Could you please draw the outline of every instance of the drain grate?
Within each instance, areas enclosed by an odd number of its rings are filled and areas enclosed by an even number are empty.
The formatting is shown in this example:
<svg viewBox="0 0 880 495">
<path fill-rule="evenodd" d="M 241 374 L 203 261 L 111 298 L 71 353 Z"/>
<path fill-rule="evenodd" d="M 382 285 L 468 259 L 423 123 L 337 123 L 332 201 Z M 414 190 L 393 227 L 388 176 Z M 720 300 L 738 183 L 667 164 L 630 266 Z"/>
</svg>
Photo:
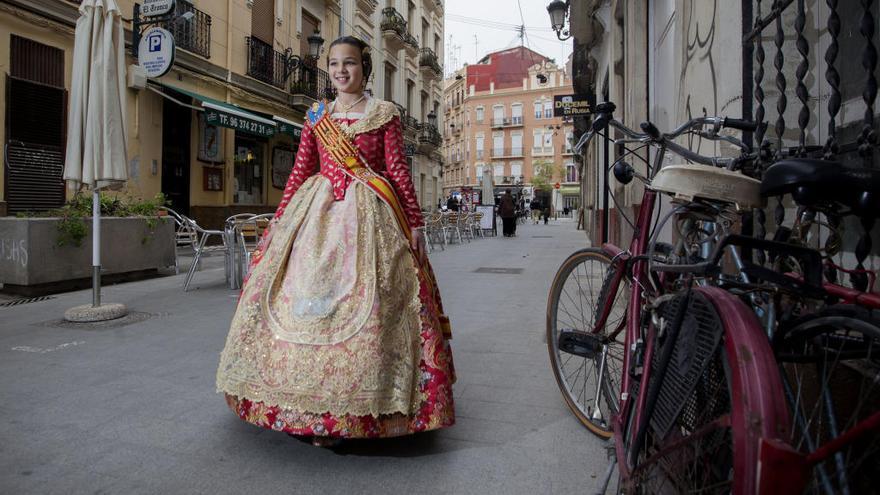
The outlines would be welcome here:
<svg viewBox="0 0 880 495">
<path fill-rule="evenodd" d="M 481 267 L 474 270 L 474 273 L 481 273 L 504 274 L 521 274 L 524 269 L 520 268 L 503 268 L 485 267 Z"/>
<path fill-rule="evenodd" d="M 531 237 L 534 238 L 553 238 L 553 236 L 545 235 L 535 235 Z"/>
<path fill-rule="evenodd" d="M 36 297 L 24 299 L 19 299 L 6 302 L 0 303 L 0 307 L 9 307 L 48 300 L 55 299 L 55 296 L 39 296 L 41 297 Z"/>
<path fill-rule="evenodd" d="M 71 322 L 64 319 L 57 319 L 38 323 L 35 325 L 47 327 L 73 329 L 96 330 L 109 329 L 118 328 L 148 320 L 155 317 L 162 317 L 164 315 L 141 312 L 129 312 L 127 315 L 117 319 L 97 322 Z"/>
</svg>

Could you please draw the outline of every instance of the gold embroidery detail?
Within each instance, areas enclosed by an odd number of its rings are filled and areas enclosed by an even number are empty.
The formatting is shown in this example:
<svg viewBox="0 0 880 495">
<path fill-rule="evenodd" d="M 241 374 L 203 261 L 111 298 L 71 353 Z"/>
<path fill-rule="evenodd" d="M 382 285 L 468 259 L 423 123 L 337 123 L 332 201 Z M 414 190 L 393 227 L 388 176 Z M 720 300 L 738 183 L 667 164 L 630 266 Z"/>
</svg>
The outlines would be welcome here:
<svg viewBox="0 0 880 495">
<path fill-rule="evenodd" d="M 342 132 L 350 139 L 354 139 L 356 135 L 372 131 L 380 128 L 399 114 L 397 107 L 392 103 L 377 99 L 370 99 L 365 110 L 364 117 L 349 125 L 342 122 L 337 123 Z"/>
<path fill-rule="evenodd" d="M 217 376 L 217 390 L 237 397 L 302 413 L 345 415 L 415 414 L 427 395 L 419 390 L 419 361 L 423 357 L 420 335 L 422 324 L 418 277 L 405 238 L 399 231 L 390 208 L 375 199 L 374 194 L 359 183 L 352 184 L 343 201 L 334 202 L 332 186 L 324 176 L 315 176 L 304 182 L 273 231 L 273 239 L 245 285 L 221 358 Z"/>
</svg>

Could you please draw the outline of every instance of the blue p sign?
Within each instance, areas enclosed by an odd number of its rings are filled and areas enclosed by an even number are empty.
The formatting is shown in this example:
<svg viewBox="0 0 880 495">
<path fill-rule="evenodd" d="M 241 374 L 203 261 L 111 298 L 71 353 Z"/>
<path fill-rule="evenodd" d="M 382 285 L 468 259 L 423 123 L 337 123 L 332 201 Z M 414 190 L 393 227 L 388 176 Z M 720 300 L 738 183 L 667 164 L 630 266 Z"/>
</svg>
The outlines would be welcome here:
<svg viewBox="0 0 880 495">
<path fill-rule="evenodd" d="M 149 35 L 148 44 L 148 50 L 151 52 L 161 51 L 162 38 L 161 35 L 155 34 L 150 36 Z"/>
</svg>

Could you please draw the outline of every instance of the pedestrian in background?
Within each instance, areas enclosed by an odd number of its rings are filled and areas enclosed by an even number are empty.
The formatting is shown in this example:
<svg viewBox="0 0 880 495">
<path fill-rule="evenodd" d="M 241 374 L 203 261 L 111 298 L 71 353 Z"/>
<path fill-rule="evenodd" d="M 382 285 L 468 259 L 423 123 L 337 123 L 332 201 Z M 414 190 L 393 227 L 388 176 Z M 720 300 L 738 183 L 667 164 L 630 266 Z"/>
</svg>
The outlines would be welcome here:
<svg viewBox="0 0 880 495">
<path fill-rule="evenodd" d="M 542 209 L 540 201 L 535 197 L 530 204 L 530 208 L 532 217 L 534 224 L 538 224 L 542 213 Z"/>
<path fill-rule="evenodd" d="M 546 226 L 548 223 L 548 221 L 551 214 L 551 207 L 549 204 L 543 206 L 542 214 L 543 216 L 543 222 Z"/>
<path fill-rule="evenodd" d="M 515 235 L 516 221 L 516 205 L 509 189 L 501 198 L 499 206 L 499 215 L 502 219 L 503 227 L 503 235 L 506 237 L 511 237 Z"/>
<path fill-rule="evenodd" d="M 242 419 L 261 427 L 311 439 L 316 446 L 331 446 L 344 438 L 392 437 L 451 426 L 454 422 L 452 387 L 455 379 L 448 342 L 449 321 L 445 316 L 419 229 L 424 223 L 406 161 L 401 122 L 395 104 L 368 97 L 363 90 L 373 67 L 367 43 L 348 35 L 330 44 L 327 70 L 339 96 L 332 102 L 315 103 L 307 115 L 295 163 L 274 218 L 256 251 L 230 329 L 217 374 L 217 389 L 225 393 L 228 405 Z M 358 151 L 352 164 L 350 148 Z"/>
</svg>

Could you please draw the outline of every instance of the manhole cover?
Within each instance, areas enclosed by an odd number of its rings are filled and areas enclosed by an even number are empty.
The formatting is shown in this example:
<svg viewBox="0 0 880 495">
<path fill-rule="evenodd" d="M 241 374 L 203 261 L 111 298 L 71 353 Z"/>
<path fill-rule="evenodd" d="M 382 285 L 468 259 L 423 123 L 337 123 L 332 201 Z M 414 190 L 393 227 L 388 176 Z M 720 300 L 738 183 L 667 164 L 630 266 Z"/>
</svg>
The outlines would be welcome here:
<svg viewBox="0 0 880 495">
<path fill-rule="evenodd" d="M 524 270 L 521 268 L 502 268 L 484 267 L 480 267 L 473 272 L 476 273 L 481 273 L 504 274 L 521 274 Z"/>
<path fill-rule="evenodd" d="M 59 328 L 95 330 L 118 328 L 145 321 L 161 315 L 142 312 L 129 312 L 127 315 L 117 319 L 98 322 L 86 322 L 80 323 L 74 322 L 70 322 L 64 319 L 59 319 L 38 323 L 38 326 Z"/>
</svg>

